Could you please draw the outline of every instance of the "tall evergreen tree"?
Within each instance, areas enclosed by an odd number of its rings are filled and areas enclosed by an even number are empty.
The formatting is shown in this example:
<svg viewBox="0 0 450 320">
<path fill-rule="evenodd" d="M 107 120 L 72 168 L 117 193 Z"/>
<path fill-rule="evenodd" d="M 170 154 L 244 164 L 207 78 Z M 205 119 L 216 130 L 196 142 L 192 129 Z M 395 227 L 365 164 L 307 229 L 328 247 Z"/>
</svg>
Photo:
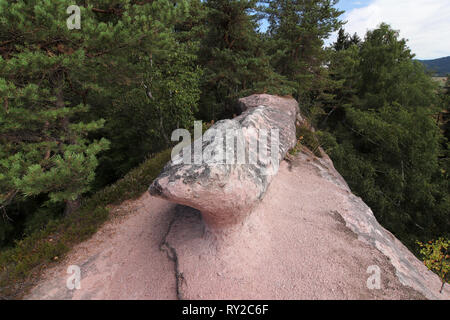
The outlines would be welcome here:
<svg viewBox="0 0 450 320">
<path fill-rule="evenodd" d="M 97 118 L 104 118 L 106 122 L 105 128 L 99 133 L 111 141 L 110 150 L 102 154 L 98 171 L 98 178 L 95 186 L 100 187 L 113 182 L 122 176 L 149 156 L 170 146 L 171 133 L 174 129 L 192 127 L 200 93 L 199 86 L 202 69 L 196 65 L 199 42 L 196 38 L 198 20 L 203 15 L 195 16 L 196 2 L 191 3 L 179 1 L 174 5 L 173 1 L 161 0 L 143 5 L 135 5 L 136 15 L 145 17 L 145 21 L 137 22 L 123 34 L 132 33 L 132 37 L 144 37 L 137 46 L 127 46 L 115 52 L 109 58 L 108 65 L 113 68 L 100 72 L 101 82 L 107 84 L 107 90 L 92 93 L 88 98 L 89 104 L 93 105 L 91 115 Z"/>
<path fill-rule="evenodd" d="M 448 77 L 445 88 L 441 92 L 440 97 L 442 102 L 441 105 L 441 111 L 438 117 L 438 121 L 443 134 L 442 145 L 443 151 L 440 160 L 443 174 L 446 176 L 447 180 L 450 180 L 450 118 L 450 77 Z"/>
<path fill-rule="evenodd" d="M 177 43 L 174 36 L 174 25 L 187 10 L 186 1 L 157 0 L 151 1 L 80 1 L 81 29 L 69 30 L 67 9 L 74 1 L 11 1 L 0 0 L 0 94 L 3 106 L 0 110 L 0 207 L 6 218 L 0 220 L 0 237 L 26 215 L 30 215 L 43 204 L 64 203 L 67 215 L 80 205 L 82 195 L 91 189 L 102 152 L 101 160 L 104 169 L 108 155 L 117 156 L 112 165 L 127 163 L 126 155 L 119 156 L 119 150 L 126 152 L 145 140 L 144 133 L 139 140 L 129 132 L 138 124 L 148 122 L 154 126 L 153 142 L 162 140 L 178 124 L 191 117 L 195 110 L 193 103 L 197 89 L 192 83 L 199 77 L 192 65 L 184 66 L 191 59 L 185 49 L 173 50 Z M 139 100 L 139 107 L 146 108 L 146 118 L 125 104 L 134 103 L 133 99 Z M 108 170 L 100 170 L 105 182 L 110 182 Z M 134 115 L 129 122 L 122 119 L 125 111 Z M 103 153 L 111 145 L 104 136 L 115 143 L 110 153 Z M 129 147 L 121 150 L 126 140 Z M 149 114 L 157 121 L 148 121 Z M 147 154 L 142 151 L 141 161 Z M 36 202 L 31 209 L 30 201 Z"/>
<path fill-rule="evenodd" d="M 233 113 L 233 106 L 238 97 L 252 93 L 272 90 L 271 92 L 283 93 L 284 79 L 274 72 L 271 67 L 268 58 L 265 54 L 261 37 L 256 31 L 258 18 L 256 11 L 257 0 L 207 0 L 206 4 L 207 12 L 207 33 L 200 52 L 200 63 L 205 69 L 204 82 L 202 88 L 201 111 L 201 117 L 205 119 L 217 119 Z"/>
<path fill-rule="evenodd" d="M 447 139 L 449 143 L 450 141 L 450 118 L 449 120 L 450 114 L 450 76 L 447 76 L 447 79 L 446 86 L 442 95 L 443 105 L 441 117 L 442 126 L 444 133 L 444 134 Z"/>
<path fill-rule="evenodd" d="M 69 30 L 66 24 L 68 1 L 20 1 L 14 2 L 0 1 L 1 23 L 0 40 L 3 45 L 0 61 L 0 89 L 4 107 L 0 112 L 0 136 L 1 144 L 0 159 L 0 204 L 3 209 L 13 201 L 45 193 L 52 202 L 66 201 L 66 212 L 70 213 L 78 205 L 81 194 L 89 190 L 89 184 L 94 180 L 94 171 L 98 163 L 97 156 L 100 151 L 105 150 L 108 145 L 107 140 L 93 141 L 87 139 L 88 133 L 101 128 L 104 123 L 103 119 L 83 123 L 78 114 L 89 111 L 89 107 L 83 103 L 83 90 L 96 85 L 83 75 L 87 65 L 98 59 L 104 49 L 89 31 L 96 28 L 88 25 L 94 22 L 88 16 L 83 20 L 85 33 L 81 34 L 78 30 Z"/>
<path fill-rule="evenodd" d="M 397 102 L 405 107 L 413 109 L 414 108 L 432 105 L 436 106 L 436 88 L 428 76 L 424 73 L 423 66 L 418 62 L 413 60 L 414 56 L 406 44 L 406 40 L 400 39 L 398 31 L 392 30 L 389 25 L 383 23 L 376 29 L 367 33 L 365 41 L 362 45 L 360 54 L 361 60 L 360 64 L 361 80 L 360 84 L 361 94 L 365 97 L 367 108 L 373 108 L 378 106 L 382 106 L 387 103 Z"/>
<path fill-rule="evenodd" d="M 399 39 L 398 33 L 384 23 L 378 28 L 367 33 L 365 40 L 360 47 L 352 46 L 346 50 L 337 51 L 330 67 L 333 76 L 342 81 L 342 85 L 334 92 L 337 100 L 346 101 L 333 113 L 329 114 L 323 128 L 333 135 L 323 134 L 323 140 L 337 167 L 355 192 L 366 201 L 382 224 L 393 232 L 413 250 L 417 239 L 428 240 L 434 237 L 448 236 L 450 206 L 448 177 L 439 160 L 442 151 L 441 142 L 443 137 L 436 122 L 436 115 L 439 111 L 440 107 L 436 98 L 436 87 L 420 63 L 413 60 L 413 56 L 404 39 Z"/>
<path fill-rule="evenodd" d="M 296 83 L 295 96 L 306 109 L 312 106 L 326 84 L 326 71 L 323 66 L 328 56 L 323 49 L 324 39 L 328 38 L 332 32 L 338 30 L 342 23 L 337 19 L 343 12 L 335 8 L 337 0 L 298 0 L 292 1 L 276 0 L 274 1 L 262 1 L 265 5 L 261 8 L 266 14 L 269 24 L 268 33 L 272 40 L 270 54 L 276 71 Z"/>
<path fill-rule="evenodd" d="M 361 43 L 361 39 L 359 37 L 357 33 L 356 33 L 352 36 L 351 37 L 348 33 L 347 34 L 343 28 L 340 28 L 338 34 L 337 40 L 336 41 L 333 45 L 333 49 L 337 51 L 349 49 L 348 48 L 353 45 L 358 45 Z"/>
</svg>

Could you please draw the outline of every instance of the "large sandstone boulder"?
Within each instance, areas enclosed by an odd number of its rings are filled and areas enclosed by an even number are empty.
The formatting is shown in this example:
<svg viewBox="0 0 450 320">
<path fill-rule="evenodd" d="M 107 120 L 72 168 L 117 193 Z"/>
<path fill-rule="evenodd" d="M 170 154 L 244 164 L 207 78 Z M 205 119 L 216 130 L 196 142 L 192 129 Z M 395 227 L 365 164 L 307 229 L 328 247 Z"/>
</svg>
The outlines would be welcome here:
<svg viewBox="0 0 450 320">
<path fill-rule="evenodd" d="M 199 210 L 208 227 L 216 231 L 224 230 L 243 222 L 257 204 L 263 197 L 273 177 L 277 172 L 280 163 L 288 151 L 296 145 L 296 132 L 295 123 L 298 112 L 298 104 L 294 99 L 263 95 L 256 95 L 239 100 L 243 112 L 240 116 L 230 120 L 224 120 L 217 123 L 204 133 L 202 141 L 195 141 L 189 149 L 184 149 L 166 165 L 163 171 L 152 184 L 149 189 L 151 195 L 158 196 L 173 202 L 191 207 Z M 194 149 L 197 143 L 201 143 L 202 161 L 198 162 L 194 155 L 188 157 L 191 161 L 181 161 L 186 158 L 184 153 Z"/>
</svg>

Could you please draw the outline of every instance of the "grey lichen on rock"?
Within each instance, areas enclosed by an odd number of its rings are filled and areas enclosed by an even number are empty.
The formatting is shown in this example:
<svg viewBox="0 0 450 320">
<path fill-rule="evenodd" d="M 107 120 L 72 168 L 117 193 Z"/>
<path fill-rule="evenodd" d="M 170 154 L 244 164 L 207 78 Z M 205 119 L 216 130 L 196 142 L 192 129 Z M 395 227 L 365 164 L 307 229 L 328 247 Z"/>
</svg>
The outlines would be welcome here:
<svg viewBox="0 0 450 320">
<path fill-rule="evenodd" d="M 299 112 L 298 103 L 292 98 L 285 98 L 267 95 L 254 95 L 239 100 L 243 113 L 234 119 L 219 121 L 203 134 L 201 145 L 201 153 L 203 158 L 200 163 L 195 161 L 195 156 L 190 156 L 190 163 L 180 161 L 183 157 L 185 150 L 181 150 L 177 158 L 168 163 L 149 189 L 151 195 L 161 197 L 170 201 L 197 209 L 201 212 L 204 220 L 209 228 L 216 231 L 224 230 L 243 222 L 253 209 L 263 197 L 278 168 L 288 151 L 296 145 L 296 130 L 295 126 L 296 118 Z M 195 150 L 193 142 L 189 150 Z"/>
</svg>

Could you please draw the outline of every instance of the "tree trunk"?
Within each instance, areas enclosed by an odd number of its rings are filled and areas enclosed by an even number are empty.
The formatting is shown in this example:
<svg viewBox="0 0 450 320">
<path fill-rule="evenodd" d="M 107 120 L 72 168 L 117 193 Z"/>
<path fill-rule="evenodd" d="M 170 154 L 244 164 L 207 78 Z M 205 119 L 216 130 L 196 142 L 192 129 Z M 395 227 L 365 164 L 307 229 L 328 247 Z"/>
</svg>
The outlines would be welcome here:
<svg viewBox="0 0 450 320">
<path fill-rule="evenodd" d="M 68 216 L 75 212 L 76 210 L 80 208 L 81 204 L 81 197 L 79 197 L 75 200 L 66 200 L 66 204 L 64 212 L 65 217 L 66 216 Z"/>
<path fill-rule="evenodd" d="M 65 107 L 64 96 L 64 74 L 58 74 L 58 80 L 56 91 L 56 106 L 61 109 Z M 81 206 L 81 195 L 75 200 L 66 200 L 65 202 L 66 204 L 64 212 L 64 215 L 67 216 L 71 215 L 74 212 Z M 68 139 L 71 144 L 75 144 L 75 139 L 71 135 L 69 131 L 69 127 L 70 123 L 69 119 L 66 115 L 61 121 L 61 124 L 66 133 L 69 137 Z"/>
<path fill-rule="evenodd" d="M 164 141 L 165 141 L 167 146 L 170 146 L 170 142 L 168 137 L 166 133 L 165 132 L 163 122 L 163 116 L 161 110 L 160 113 L 160 127 L 161 133 L 163 137 Z"/>
</svg>

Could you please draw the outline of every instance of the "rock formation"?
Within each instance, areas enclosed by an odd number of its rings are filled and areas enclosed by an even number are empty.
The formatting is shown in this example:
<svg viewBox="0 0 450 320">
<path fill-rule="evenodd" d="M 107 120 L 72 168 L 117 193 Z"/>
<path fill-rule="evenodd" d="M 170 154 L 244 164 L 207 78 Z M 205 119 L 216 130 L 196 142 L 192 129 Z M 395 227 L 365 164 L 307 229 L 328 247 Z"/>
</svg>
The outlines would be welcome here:
<svg viewBox="0 0 450 320">
<path fill-rule="evenodd" d="M 249 167 L 217 164 L 216 170 L 207 165 L 186 165 L 169 163 L 161 175 L 149 189 L 156 197 L 146 193 L 139 200 L 127 202 L 112 210 L 115 217 L 89 240 L 77 246 L 62 263 L 46 271 L 43 279 L 26 298 L 31 299 L 203 299 L 251 300 L 260 299 L 290 300 L 308 299 L 450 299 L 450 289 L 447 285 L 440 294 L 441 283 L 439 277 L 430 271 L 398 240 L 378 223 L 369 207 L 352 193 L 345 181 L 335 169 L 332 162 L 325 154 L 320 159 L 306 148 L 288 162 L 280 160 L 294 142 L 292 125 L 296 117 L 296 103 L 291 99 L 258 95 L 241 100 L 241 105 L 244 112 L 237 120 L 223 121 L 215 126 L 220 132 L 224 128 L 275 127 L 280 128 L 281 151 L 276 155 L 280 165 L 278 174 L 264 178 L 258 175 L 265 170 L 272 170 L 270 164 Z M 70 290 L 66 287 L 67 269 L 71 264 L 81 267 L 81 290 Z M 238 226 L 238 232 L 226 232 L 219 237 L 211 236 L 231 225 Z M 205 232 L 205 222 L 216 228 L 213 233 Z M 208 138 L 202 147 L 212 146 Z M 373 284 L 371 279 L 378 276 Z"/>
<path fill-rule="evenodd" d="M 204 133 L 201 147 L 201 154 L 203 158 L 199 163 L 195 163 L 195 156 L 189 157 L 190 163 L 179 162 L 187 151 L 183 150 L 177 158 L 168 163 L 161 174 L 149 188 L 150 193 L 176 203 L 182 204 L 200 210 L 208 227 L 216 232 L 232 227 L 244 221 L 253 208 L 263 197 L 279 166 L 288 151 L 296 145 L 296 117 L 299 111 L 297 102 L 293 99 L 266 95 L 256 95 L 239 100 L 243 114 L 231 120 L 224 120 L 217 123 Z M 195 142 L 190 149 L 195 150 Z M 213 155 L 206 158 L 206 153 Z"/>
</svg>

